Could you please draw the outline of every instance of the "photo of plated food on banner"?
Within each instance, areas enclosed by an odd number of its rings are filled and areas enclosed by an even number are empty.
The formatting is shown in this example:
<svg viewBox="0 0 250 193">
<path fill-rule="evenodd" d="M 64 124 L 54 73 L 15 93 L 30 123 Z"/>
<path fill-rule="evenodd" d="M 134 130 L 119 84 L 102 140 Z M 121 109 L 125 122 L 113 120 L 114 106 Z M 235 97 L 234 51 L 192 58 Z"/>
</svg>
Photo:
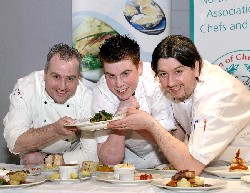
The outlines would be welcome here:
<svg viewBox="0 0 250 193">
<path fill-rule="evenodd" d="M 157 35 L 161 33 L 165 30 L 166 26 L 166 19 L 164 13 L 158 4 L 152 0 L 140 0 L 142 1 L 134 0 L 127 0 L 123 10 L 124 15 L 129 24 L 139 31 L 146 34 L 151 35 Z"/>
</svg>

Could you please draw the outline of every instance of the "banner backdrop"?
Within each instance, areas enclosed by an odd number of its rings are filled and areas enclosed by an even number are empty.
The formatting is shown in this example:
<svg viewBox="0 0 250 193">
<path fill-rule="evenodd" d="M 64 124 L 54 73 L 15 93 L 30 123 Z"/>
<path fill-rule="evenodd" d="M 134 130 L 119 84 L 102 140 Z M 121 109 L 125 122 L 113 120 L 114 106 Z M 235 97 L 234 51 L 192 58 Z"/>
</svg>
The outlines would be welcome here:
<svg viewBox="0 0 250 193">
<path fill-rule="evenodd" d="M 141 57 L 144 62 L 150 62 L 152 53 L 157 44 L 165 37 L 170 34 L 171 8 L 171 0 L 72 0 L 72 24 L 73 46 L 79 50 L 84 56 L 82 63 L 82 76 L 87 79 L 96 82 L 103 73 L 98 57 L 99 47 L 105 39 L 117 34 L 127 35 L 139 43 L 141 50 Z"/>
<path fill-rule="evenodd" d="M 250 89 L 250 37 L 249 39 L 250 31 L 250 0 L 190 0 L 191 14 L 191 37 L 204 60 L 205 59 L 216 65 L 221 66 L 224 70 L 238 78 L 240 80 Z"/>
</svg>

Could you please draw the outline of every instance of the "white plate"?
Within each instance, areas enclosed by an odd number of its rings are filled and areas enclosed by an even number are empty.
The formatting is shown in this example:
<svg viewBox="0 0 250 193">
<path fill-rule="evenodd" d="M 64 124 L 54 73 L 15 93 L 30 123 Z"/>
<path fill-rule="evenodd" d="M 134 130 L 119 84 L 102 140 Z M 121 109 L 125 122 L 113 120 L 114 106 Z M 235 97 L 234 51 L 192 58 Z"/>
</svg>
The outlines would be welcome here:
<svg viewBox="0 0 250 193">
<path fill-rule="evenodd" d="M 50 181 L 60 183 L 79 183 L 79 182 L 87 180 L 91 178 L 90 176 L 81 176 L 77 179 L 53 179 L 49 178 Z"/>
<path fill-rule="evenodd" d="M 170 181 L 172 179 L 170 178 L 166 178 L 162 179 L 157 179 L 149 183 L 155 186 L 171 190 L 180 191 L 190 191 L 195 192 L 195 191 L 199 192 L 204 191 L 215 189 L 222 188 L 226 186 L 227 184 L 227 182 L 222 180 L 209 178 L 203 178 L 206 185 L 207 184 L 211 184 L 211 186 L 207 187 L 176 187 L 166 186 L 166 183 Z"/>
<path fill-rule="evenodd" d="M 24 184 L 16 185 L 0 185 L 0 189 L 3 188 L 22 188 L 26 187 L 40 184 L 45 182 L 46 180 L 45 176 L 41 175 L 37 175 L 39 176 L 27 176 L 26 180 Z"/>
<path fill-rule="evenodd" d="M 208 167 L 203 170 L 206 171 L 208 173 L 221 177 L 226 178 L 239 179 L 243 176 L 246 175 L 250 175 L 250 172 L 229 172 L 229 167 L 231 166 L 220 166 L 216 167 Z"/>
<path fill-rule="evenodd" d="M 176 172 L 177 174 L 177 170 L 165 170 L 149 169 L 137 169 L 137 171 L 143 172 L 149 174 L 159 174 L 164 177 L 170 177 L 174 175 Z"/>
<path fill-rule="evenodd" d="M 97 175 L 96 180 L 107 182 L 114 184 L 125 185 L 132 185 L 145 184 L 150 182 L 154 179 L 146 180 L 135 180 L 127 181 L 123 181 L 116 179 L 115 179 L 113 174 L 109 175 L 111 174 L 103 174 L 98 176 Z"/>
<path fill-rule="evenodd" d="M 96 122 L 91 123 L 90 121 L 80 122 L 82 123 L 68 124 L 64 124 L 64 126 L 75 126 L 79 129 L 86 131 L 91 131 L 103 129 L 107 129 L 107 126 L 109 122 L 121 119 L 125 117 L 125 114 L 120 115 L 114 116 L 112 120 L 111 120 Z"/>
<path fill-rule="evenodd" d="M 250 175 L 245 175 L 247 176 L 242 176 L 241 179 L 242 181 L 250 183 Z"/>
</svg>

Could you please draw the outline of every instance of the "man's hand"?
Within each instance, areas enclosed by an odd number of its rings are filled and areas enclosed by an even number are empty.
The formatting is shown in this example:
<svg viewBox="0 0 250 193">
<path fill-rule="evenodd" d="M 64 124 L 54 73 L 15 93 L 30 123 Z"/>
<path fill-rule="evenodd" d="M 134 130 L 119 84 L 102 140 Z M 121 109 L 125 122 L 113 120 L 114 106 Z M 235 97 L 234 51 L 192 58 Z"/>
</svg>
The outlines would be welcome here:
<svg viewBox="0 0 250 193">
<path fill-rule="evenodd" d="M 126 112 L 128 108 L 137 109 L 139 109 L 140 105 L 139 104 L 134 96 L 132 96 L 128 99 L 123 101 L 120 101 L 120 103 L 116 113 L 119 114 L 125 113 Z"/>
<path fill-rule="evenodd" d="M 44 164 L 44 159 L 46 155 L 46 153 L 42 152 L 31 152 L 24 154 L 21 158 L 21 163 L 24 165 L 35 165 Z"/>
<path fill-rule="evenodd" d="M 78 130 L 77 127 L 69 127 L 63 125 L 67 123 L 69 124 L 72 124 L 76 122 L 75 120 L 69 117 L 63 117 L 53 124 L 53 127 L 56 133 L 60 135 L 67 136 L 72 135 Z"/>
</svg>

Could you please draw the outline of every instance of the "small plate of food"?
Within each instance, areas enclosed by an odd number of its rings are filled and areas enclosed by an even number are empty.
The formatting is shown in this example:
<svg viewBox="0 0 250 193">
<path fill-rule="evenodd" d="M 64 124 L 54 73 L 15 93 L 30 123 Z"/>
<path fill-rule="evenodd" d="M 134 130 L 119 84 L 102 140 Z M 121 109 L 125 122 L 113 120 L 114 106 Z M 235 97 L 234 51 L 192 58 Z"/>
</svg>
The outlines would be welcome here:
<svg viewBox="0 0 250 193">
<path fill-rule="evenodd" d="M 100 111 L 98 112 L 100 113 L 95 113 L 95 115 L 93 117 L 86 121 L 74 123 L 75 124 L 66 124 L 64 125 L 68 127 L 72 126 L 76 126 L 78 129 L 87 131 L 91 131 L 103 129 L 107 129 L 107 126 L 110 121 L 118 120 L 124 118 L 125 116 L 125 114 L 113 115 L 112 114 L 107 112 L 104 110 Z"/>
<path fill-rule="evenodd" d="M 249 167 L 246 163 L 244 159 L 240 158 L 240 150 L 238 150 L 236 154 L 235 158 L 233 158 L 232 163 L 230 166 L 226 166 L 210 167 L 205 168 L 204 171 L 211 174 L 221 177 L 226 178 L 234 178 L 239 179 L 243 176 L 246 175 L 250 175 L 249 168 Z"/>
<path fill-rule="evenodd" d="M 153 179 L 152 175 L 146 175 L 144 174 L 143 178 L 139 178 L 135 176 L 136 177 L 132 180 L 124 180 L 116 179 L 114 176 L 114 174 L 100 174 L 100 175 L 96 177 L 96 180 L 110 183 L 114 184 L 125 185 L 132 185 L 145 184 L 151 182 Z"/>
<path fill-rule="evenodd" d="M 223 188 L 227 185 L 227 182 L 223 181 L 223 180 L 208 178 L 204 178 L 197 176 L 195 176 L 195 172 L 193 171 L 184 170 L 177 173 L 173 176 L 170 178 L 157 179 L 149 183 L 157 187 L 164 188 L 169 190 L 182 191 L 191 191 L 198 192 L 210 190 L 214 189 Z"/>
<path fill-rule="evenodd" d="M 162 164 L 151 168 L 143 169 L 137 169 L 137 171 L 139 171 L 152 174 L 159 174 L 163 176 L 164 177 L 170 177 L 174 175 L 176 172 L 177 174 L 177 170 L 170 164 Z"/>
</svg>

